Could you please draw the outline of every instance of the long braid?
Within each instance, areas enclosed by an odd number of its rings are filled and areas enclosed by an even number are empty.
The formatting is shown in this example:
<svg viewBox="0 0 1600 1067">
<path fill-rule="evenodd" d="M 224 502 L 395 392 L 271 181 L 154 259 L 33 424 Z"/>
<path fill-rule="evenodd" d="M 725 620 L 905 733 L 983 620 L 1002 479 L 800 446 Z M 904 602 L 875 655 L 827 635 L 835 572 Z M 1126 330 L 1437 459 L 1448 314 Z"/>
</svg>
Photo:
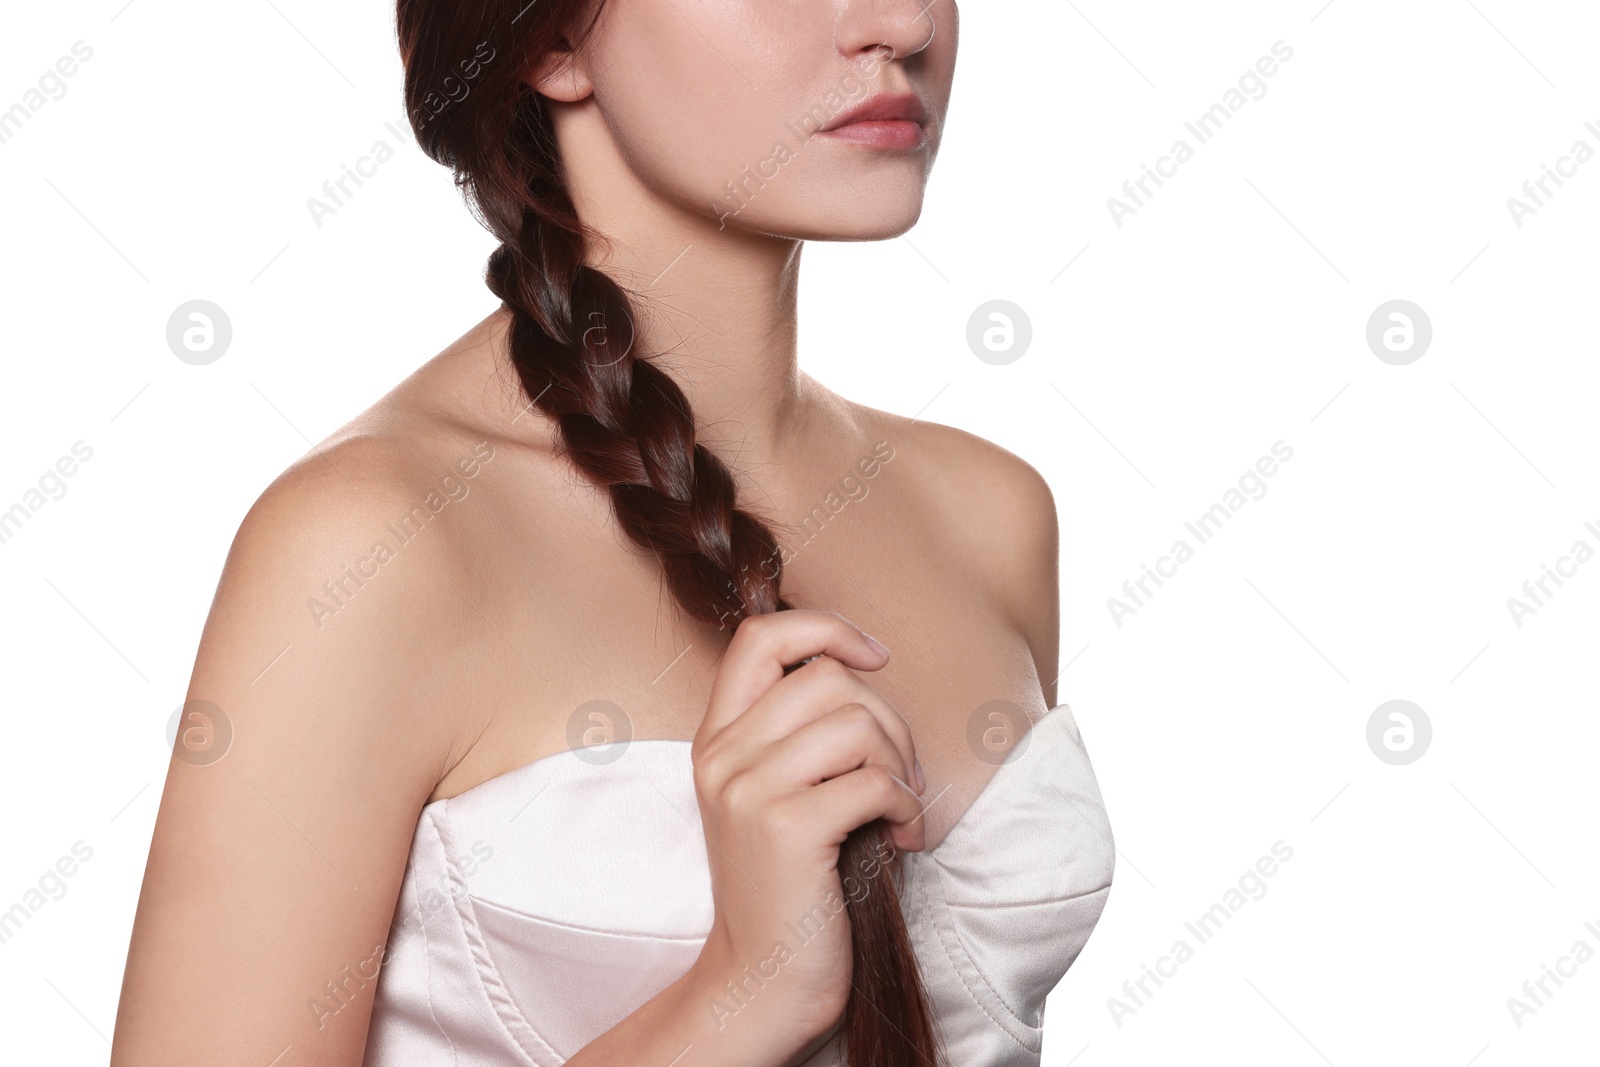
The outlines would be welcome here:
<svg viewBox="0 0 1600 1067">
<path fill-rule="evenodd" d="M 409 112 L 420 143 L 433 158 L 452 167 L 479 218 L 502 243 L 490 256 L 484 280 L 512 317 L 506 347 L 527 399 L 555 422 L 563 451 L 584 476 L 608 491 L 616 518 L 634 545 L 656 554 L 675 602 L 691 617 L 721 626 L 794 606 L 780 595 L 781 562 L 775 538 L 765 522 L 737 506 L 734 480 L 725 463 L 698 441 L 688 399 L 675 381 L 635 347 L 632 306 L 626 291 L 584 257 L 590 233 L 569 198 L 544 100 L 521 81 L 515 59 L 573 45 L 593 26 L 601 7 L 591 0 L 541 0 L 537 6 L 488 0 L 397 0 L 397 16 Z M 847 834 L 838 859 L 852 934 L 853 988 L 841 1020 L 845 1051 L 851 1067 L 936 1067 L 937 1048 L 930 1013 L 893 879 L 880 858 L 885 826 L 877 819 Z M 468 55 L 488 44 L 508 55 L 464 97 L 422 118 L 450 66 L 439 57 Z M 864 877 L 874 882 L 863 895 L 847 891 Z"/>
<path fill-rule="evenodd" d="M 725 463 L 697 440 L 689 402 L 679 385 L 654 363 L 634 353 L 631 308 L 627 294 L 604 272 L 581 264 L 583 234 L 527 211 L 517 246 L 502 244 L 489 261 L 485 280 L 512 315 L 508 352 L 529 400 L 556 422 L 567 456 L 593 483 L 608 490 L 620 525 L 635 544 L 657 555 L 674 598 L 702 621 L 732 625 L 745 616 L 792 608 L 778 593 L 778 545 L 766 524 L 736 506 L 734 481 Z"/>
</svg>

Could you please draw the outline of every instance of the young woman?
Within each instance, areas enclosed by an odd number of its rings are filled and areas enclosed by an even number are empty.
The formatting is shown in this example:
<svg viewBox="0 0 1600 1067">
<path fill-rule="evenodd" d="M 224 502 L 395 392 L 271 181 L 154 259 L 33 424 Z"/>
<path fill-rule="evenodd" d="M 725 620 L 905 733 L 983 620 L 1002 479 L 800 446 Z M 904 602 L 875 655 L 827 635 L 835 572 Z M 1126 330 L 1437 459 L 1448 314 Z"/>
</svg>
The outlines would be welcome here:
<svg viewBox="0 0 1600 1067">
<path fill-rule="evenodd" d="M 398 26 L 411 122 L 425 150 L 451 167 L 500 245 L 486 275 L 502 306 L 272 483 L 240 526 L 201 643 L 137 913 L 114 1040 L 113 1063 L 337 1065 L 839 1065 L 1037 1065 L 1044 998 L 1083 946 L 1103 905 L 1113 871 L 1110 829 L 1070 708 L 1058 702 L 1057 517 L 1051 491 L 1026 462 L 966 432 L 849 403 L 798 369 L 795 306 L 803 241 L 887 239 L 914 225 L 940 139 L 954 71 L 958 20 L 953 0 L 399 0 Z"/>
</svg>

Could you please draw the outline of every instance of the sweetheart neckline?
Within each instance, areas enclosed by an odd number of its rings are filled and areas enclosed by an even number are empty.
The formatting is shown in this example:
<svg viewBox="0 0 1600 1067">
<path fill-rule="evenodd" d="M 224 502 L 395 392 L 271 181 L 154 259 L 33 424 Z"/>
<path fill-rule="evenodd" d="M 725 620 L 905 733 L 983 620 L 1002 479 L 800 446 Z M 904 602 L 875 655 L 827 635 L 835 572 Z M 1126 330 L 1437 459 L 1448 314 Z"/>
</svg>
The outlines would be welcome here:
<svg viewBox="0 0 1600 1067">
<path fill-rule="evenodd" d="M 579 749 L 564 749 L 533 760 L 491 777 L 457 794 L 427 802 L 420 811 L 423 815 L 439 806 L 471 796 L 499 783 L 523 777 L 570 758 L 586 763 L 578 754 Z M 990 791 L 994 784 L 1008 768 L 1020 762 L 1020 755 L 1026 752 L 1026 746 L 1016 750 L 1000 763 L 961 813 L 947 828 L 939 843 L 918 853 L 927 857 L 937 852 Z M 662 746 L 656 751 L 669 752 L 693 745 L 692 739 L 670 738 L 645 738 L 619 742 L 631 748 L 635 746 Z M 1046 721 L 1065 708 L 1069 722 L 1073 719 L 1070 707 L 1065 701 L 1046 709 L 1022 736 L 1028 738 Z M 943 790 L 924 807 L 924 812 L 944 794 Z"/>
</svg>

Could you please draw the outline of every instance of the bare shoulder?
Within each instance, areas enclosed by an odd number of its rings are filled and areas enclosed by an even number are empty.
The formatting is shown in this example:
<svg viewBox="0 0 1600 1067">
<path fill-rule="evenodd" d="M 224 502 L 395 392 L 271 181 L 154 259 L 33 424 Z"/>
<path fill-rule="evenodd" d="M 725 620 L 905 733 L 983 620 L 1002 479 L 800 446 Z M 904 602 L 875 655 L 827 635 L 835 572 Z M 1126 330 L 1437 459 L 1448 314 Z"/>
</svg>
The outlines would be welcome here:
<svg viewBox="0 0 1600 1067">
<path fill-rule="evenodd" d="M 261 493 L 243 519 L 231 547 L 219 592 L 242 593 L 295 606 L 305 629 L 326 634 L 358 603 L 381 600 L 390 610 L 438 597 L 461 564 L 471 527 L 454 521 L 448 505 L 471 491 L 469 483 L 497 453 L 492 441 L 421 441 L 394 433 L 349 429 L 318 445 L 277 476 Z M 368 625 L 380 621 L 369 612 L 361 612 Z M 389 566 L 405 557 L 413 566 Z"/>
<path fill-rule="evenodd" d="M 462 567 L 477 527 L 466 521 L 468 509 L 452 506 L 469 496 L 486 469 L 511 446 L 507 438 L 482 424 L 468 421 L 436 399 L 423 375 L 425 367 L 289 466 L 264 489 L 243 520 L 234 547 L 239 565 L 303 571 L 306 582 L 325 574 L 328 578 L 300 588 L 313 601 L 319 591 L 334 615 L 372 588 L 380 596 L 399 601 L 437 596 L 455 569 Z M 420 558 L 414 566 L 387 567 L 402 554 Z M 308 609 L 317 630 L 326 630 L 332 620 Z"/>
<path fill-rule="evenodd" d="M 223 570 L 207 631 L 227 632 L 229 643 L 249 642 L 252 654 L 296 663 L 312 677 L 336 672 L 340 684 L 371 697 L 348 701 L 345 714 L 380 716 L 387 726 L 407 731 L 430 751 L 466 744 L 455 734 L 472 730 L 455 712 L 460 703 L 417 703 L 418 692 L 467 692 L 449 670 L 467 661 L 455 654 L 479 632 L 478 593 L 496 525 L 484 511 L 494 467 L 520 446 L 468 406 L 449 400 L 449 390 L 471 395 L 445 352 L 280 473 L 261 493 L 240 524 Z M 428 762 L 447 763 L 454 755 L 445 751 Z"/>
</svg>

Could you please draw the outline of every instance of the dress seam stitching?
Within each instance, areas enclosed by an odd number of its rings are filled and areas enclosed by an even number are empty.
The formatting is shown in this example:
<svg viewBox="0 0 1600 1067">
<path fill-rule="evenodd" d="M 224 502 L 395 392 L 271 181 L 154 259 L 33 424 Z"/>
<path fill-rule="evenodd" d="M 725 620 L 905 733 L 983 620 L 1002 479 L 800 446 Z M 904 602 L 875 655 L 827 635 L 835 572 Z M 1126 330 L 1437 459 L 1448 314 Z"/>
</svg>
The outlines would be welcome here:
<svg viewBox="0 0 1600 1067">
<path fill-rule="evenodd" d="M 948 961 L 971 999 L 998 1028 L 1027 1052 L 1037 1055 L 1041 1050 L 1021 1040 L 1004 1021 L 995 1017 L 989 1007 L 973 988 L 962 968 L 953 955 L 945 937 L 946 925 L 940 921 L 935 908 L 929 907 L 927 912 L 934 925 L 936 938 Z M 963 943 L 961 949 L 963 957 L 987 990 L 1012 1018 L 1015 1024 L 1037 1032 L 1040 1028 L 1031 1026 L 1022 1020 L 990 984 L 987 978 L 972 960 Z M 919 887 L 924 897 L 928 897 L 928 887 L 925 880 L 930 876 L 927 871 L 919 871 L 920 880 L 923 884 Z M 948 929 L 949 935 L 960 942 L 959 934 L 950 923 Z M 931 877 L 940 877 L 936 870 Z"/>
<path fill-rule="evenodd" d="M 430 822 L 445 853 L 445 877 L 462 892 L 450 894 L 459 925 L 469 949 L 478 983 L 505 1035 L 522 1060 L 534 1067 L 549 1067 L 565 1062 L 526 1019 L 506 988 L 471 911 L 471 899 L 459 871 L 451 859 L 452 850 L 447 829 L 442 820 L 433 817 Z M 522 1030 L 538 1044 L 532 1050 L 528 1047 L 523 1034 Z"/>
</svg>

